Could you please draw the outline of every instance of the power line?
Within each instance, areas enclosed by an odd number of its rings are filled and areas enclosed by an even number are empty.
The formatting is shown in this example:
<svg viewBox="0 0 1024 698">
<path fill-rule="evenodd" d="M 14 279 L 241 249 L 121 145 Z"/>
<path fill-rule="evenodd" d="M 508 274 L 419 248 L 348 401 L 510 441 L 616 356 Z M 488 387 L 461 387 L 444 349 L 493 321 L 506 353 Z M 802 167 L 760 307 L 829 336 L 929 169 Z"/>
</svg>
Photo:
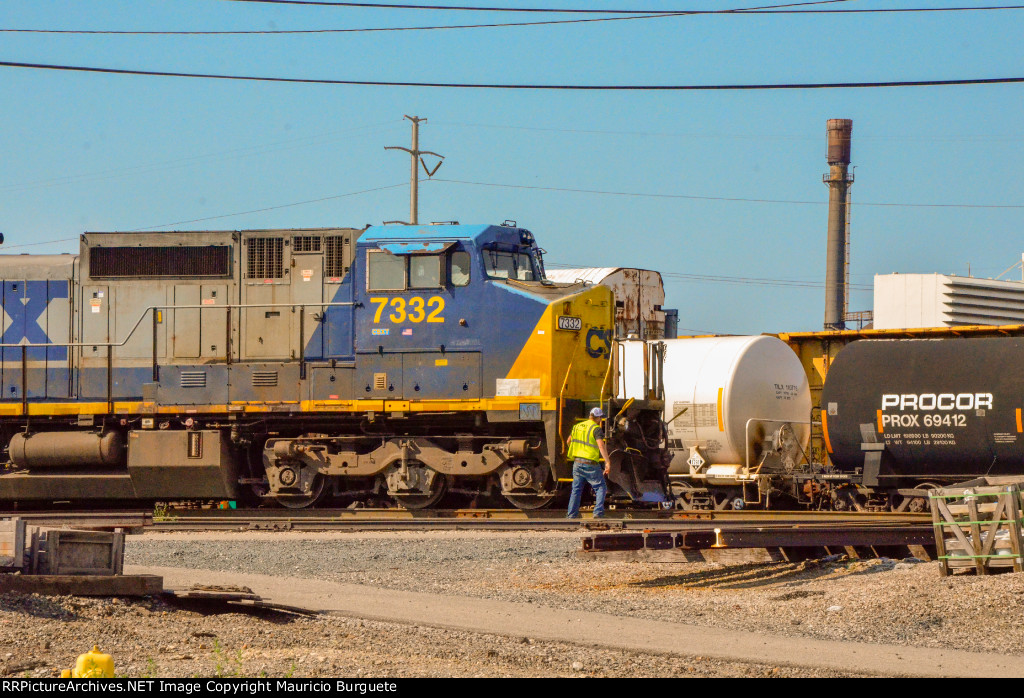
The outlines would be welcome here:
<svg viewBox="0 0 1024 698">
<path fill-rule="evenodd" d="M 590 23 L 677 17 L 692 13 L 673 12 L 653 14 L 580 19 L 475 24 L 358 28 L 313 29 L 299 30 L 249 30 L 189 31 L 146 31 L 124 30 L 56 30 L 34 29 L 0 29 L 0 33 L 61 34 L 84 35 L 200 36 L 221 35 L 289 35 L 418 31 L 457 29 L 498 28 Z"/>
<path fill-rule="evenodd" d="M 406 182 L 336 195 L 329 196 L 316 199 L 297 202 L 233 213 L 179 221 L 133 229 L 125 232 L 137 232 L 193 223 L 263 212 L 298 206 L 342 198 L 407 186 Z"/>
<path fill-rule="evenodd" d="M 616 191 L 509 184 L 435 178 L 428 181 L 501 188 L 618 196 L 713 201 L 828 206 L 828 201 L 760 199 L 752 198 L 704 196 L 691 195 Z M 884 202 L 855 202 L 853 207 L 897 207 L 920 208 L 959 208 L 982 209 L 1024 209 L 1024 204 L 943 204 Z"/>
<path fill-rule="evenodd" d="M 0 33 L 14 33 L 60 35 L 173 36 L 234 36 L 257 35 L 300 35 L 418 31 L 522 27 L 665 18 L 695 15 L 731 15 L 778 14 L 782 15 L 813 14 L 919 13 L 1012 10 L 1024 10 L 1024 5 L 1001 6 L 933 8 L 895 8 L 873 9 L 861 8 L 820 10 L 786 10 L 787 4 L 754 9 L 705 10 L 659 12 L 653 11 L 649 14 L 577 19 L 449 25 L 349 28 L 271 30 L 68 30 L 25 28 L 0 28 Z"/>
<path fill-rule="evenodd" d="M 292 139 L 197 155 L 165 161 L 135 165 L 119 168 L 26 181 L 9 184 L 0 184 L 0 191 L 17 191 L 99 181 L 132 175 L 147 174 L 185 167 L 204 162 L 218 162 L 246 157 L 252 157 L 289 149 L 317 146 L 329 142 L 341 134 L 357 131 L 371 131 L 401 123 L 397 121 L 355 127 Z"/>
<path fill-rule="evenodd" d="M 223 35 L 325 34 L 403 31 L 419 31 L 453 29 L 500 28 L 616 21 L 639 19 L 652 19 L 693 15 L 744 13 L 757 12 L 801 6 L 847 2 L 851 0 L 819 0 L 814 2 L 766 5 L 755 8 L 740 8 L 706 11 L 685 10 L 664 12 L 652 11 L 609 17 L 580 19 L 459 25 L 444 25 L 401 27 L 352 28 L 293 30 L 238 30 L 192 31 L 91 30 L 5 29 L 0 29 L 0 33 L 23 33 L 87 35 L 198 36 Z M 608 14 L 602 11 L 581 10 L 577 12 L 589 12 Z M 557 11 L 553 10 L 521 10 L 526 11 Z"/>
<path fill-rule="evenodd" d="M 233 75 L 144 70 L 0 61 L 0 67 L 123 75 L 212 79 L 218 80 L 355 86 L 530 90 L 567 91 L 739 91 L 766 90 L 881 88 L 939 86 L 988 85 L 1023 83 L 1024 77 L 981 78 L 863 82 L 736 84 L 690 85 L 588 85 L 552 84 L 463 83 L 325 79 Z"/>
<path fill-rule="evenodd" d="M 697 281 L 701 282 L 784 287 L 821 289 L 825 287 L 825 282 L 802 281 L 801 280 L 721 275 L 694 274 L 677 272 L 659 272 L 662 277 L 681 281 Z M 546 266 L 554 268 L 579 268 L 586 265 L 579 265 L 560 263 L 546 263 Z M 867 284 L 853 284 L 850 288 L 854 290 L 863 291 L 871 290 L 874 286 Z"/>
<path fill-rule="evenodd" d="M 452 122 L 440 120 L 432 123 L 436 126 L 451 126 L 505 130 L 578 134 L 589 135 L 634 136 L 668 138 L 687 138 L 753 140 L 761 141 L 769 140 L 820 141 L 820 135 L 798 134 L 779 134 L 751 132 L 714 133 L 690 132 L 668 132 L 580 129 L 463 122 Z M 1024 136 L 1004 134 L 970 134 L 924 135 L 917 133 L 897 135 L 858 135 L 858 141 L 932 142 L 937 141 L 964 142 L 1014 142 L 1024 140 Z"/>
<path fill-rule="evenodd" d="M 205 221 L 276 210 L 349 197 L 367 193 L 382 191 L 407 186 L 407 183 L 403 183 L 384 186 L 315 199 L 296 202 L 227 214 L 177 221 L 169 223 L 132 229 L 124 232 L 139 232 Z M 77 237 L 39 242 L 4 245 L 4 250 L 77 241 Z"/>
<path fill-rule="evenodd" d="M 330 0 L 226 0 L 232 2 L 306 6 L 318 6 L 375 9 L 389 9 L 447 11 L 497 12 L 510 13 L 600 14 L 610 14 L 631 15 L 655 13 L 659 10 L 637 10 L 578 8 L 526 8 L 409 4 L 356 2 L 342 2 Z M 688 11 L 680 10 L 675 12 L 682 14 L 710 14 L 741 13 L 765 10 L 769 8 L 791 8 L 848 2 L 851 0 L 816 0 L 816 1 L 792 3 L 763 7 L 722 10 Z"/>
</svg>

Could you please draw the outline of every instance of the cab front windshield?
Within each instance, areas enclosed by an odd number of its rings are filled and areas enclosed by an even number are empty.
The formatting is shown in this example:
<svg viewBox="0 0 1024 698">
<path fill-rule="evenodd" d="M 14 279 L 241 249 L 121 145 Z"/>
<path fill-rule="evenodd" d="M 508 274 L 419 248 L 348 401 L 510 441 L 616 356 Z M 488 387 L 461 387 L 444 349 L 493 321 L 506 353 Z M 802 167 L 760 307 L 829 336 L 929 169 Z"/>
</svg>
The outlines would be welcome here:
<svg viewBox="0 0 1024 698">
<path fill-rule="evenodd" d="M 504 279 L 514 279 L 520 281 L 535 281 L 537 277 L 532 256 L 521 248 L 515 247 L 504 248 L 495 246 L 483 248 L 483 255 L 486 273 L 489 278 Z"/>
</svg>

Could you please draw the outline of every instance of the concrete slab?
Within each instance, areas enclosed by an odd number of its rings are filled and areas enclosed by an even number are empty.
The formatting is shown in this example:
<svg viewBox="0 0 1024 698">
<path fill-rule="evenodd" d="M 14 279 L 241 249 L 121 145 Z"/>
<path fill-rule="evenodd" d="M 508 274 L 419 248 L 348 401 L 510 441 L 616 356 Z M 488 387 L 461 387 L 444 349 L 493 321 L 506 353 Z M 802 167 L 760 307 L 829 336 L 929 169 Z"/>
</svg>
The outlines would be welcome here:
<svg viewBox="0 0 1024 698">
<path fill-rule="evenodd" d="M 333 583 L 317 580 L 175 568 L 126 566 L 127 573 L 163 575 L 167 588 L 187 588 L 195 584 L 244 585 L 268 601 L 363 618 L 616 649 L 686 656 L 700 656 L 777 665 L 816 667 L 899 676 L 1024 677 L 1024 657 L 1017 655 L 982 654 L 940 649 L 833 641 L 756 633 L 553 608 L 537 605 L 468 597 L 383 589 L 362 585 Z"/>
</svg>

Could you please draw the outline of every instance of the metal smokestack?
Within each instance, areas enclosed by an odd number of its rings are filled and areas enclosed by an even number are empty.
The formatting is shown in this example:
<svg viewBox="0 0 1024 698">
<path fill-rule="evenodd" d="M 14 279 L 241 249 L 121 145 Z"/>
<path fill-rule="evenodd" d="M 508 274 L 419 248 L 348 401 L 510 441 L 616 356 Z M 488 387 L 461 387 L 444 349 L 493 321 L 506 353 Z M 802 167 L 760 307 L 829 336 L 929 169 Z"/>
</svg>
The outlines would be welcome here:
<svg viewBox="0 0 1024 698">
<path fill-rule="evenodd" d="M 824 325 L 825 329 L 845 329 L 847 244 L 848 240 L 847 222 L 849 189 L 854 177 L 848 172 L 851 152 L 852 119 L 828 119 L 827 124 L 827 161 L 831 170 L 823 176 L 823 181 L 829 188 L 829 202 L 826 271 L 826 289 Z"/>
</svg>

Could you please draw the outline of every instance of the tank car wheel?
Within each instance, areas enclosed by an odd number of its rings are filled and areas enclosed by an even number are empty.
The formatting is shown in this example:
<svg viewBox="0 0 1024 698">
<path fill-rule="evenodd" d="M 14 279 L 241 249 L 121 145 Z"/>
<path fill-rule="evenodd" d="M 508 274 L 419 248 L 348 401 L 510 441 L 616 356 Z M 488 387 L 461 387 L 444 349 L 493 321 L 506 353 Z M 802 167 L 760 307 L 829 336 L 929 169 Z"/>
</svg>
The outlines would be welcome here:
<svg viewBox="0 0 1024 698">
<path fill-rule="evenodd" d="M 922 497 L 909 497 L 904 510 L 910 513 L 927 513 L 930 509 L 930 505 L 927 492 L 933 489 L 938 489 L 940 485 L 933 483 L 922 483 L 914 487 L 915 490 L 922 490 Z"/>
<path fill-rule="evenodd" d="M 312 506 L 322 499 L 326 491 L 325 484 L 326 478 L 318 473 L 311 484 L 311 493 L 303 495 L 274 495 L 274 501 L 282 507 L 290 509 L 302 509 Z"/>
<path fill-rule="evenodd" d="M 732 492 L 723 492 L 719 491 L 712 494 L 713 509 L 719 511 L 730 510 L 734 509 L 733 503 L 736 498 Z"/>
</svg>

